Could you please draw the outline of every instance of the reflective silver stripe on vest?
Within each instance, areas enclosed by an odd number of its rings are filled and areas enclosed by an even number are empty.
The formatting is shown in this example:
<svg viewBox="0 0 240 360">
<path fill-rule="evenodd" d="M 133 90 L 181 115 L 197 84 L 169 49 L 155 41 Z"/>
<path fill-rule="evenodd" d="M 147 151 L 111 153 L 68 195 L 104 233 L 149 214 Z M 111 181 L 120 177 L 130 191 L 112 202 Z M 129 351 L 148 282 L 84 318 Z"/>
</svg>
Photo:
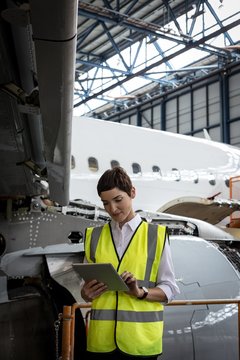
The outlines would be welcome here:
<svg viewBox="0 0 240 360">
<path fill-rule="evenodd" d="M 92 309 L 91 312 L 91 320 L 105 320 L 129 322 L 156 322 L 163 321 L 163 311 L 154 311 L 142 312 L 126 311 L 118 310 L 117 312 L 114 310 L 100 310 Z"/>
<path fill-rule="evenodd" d="M 95 257 L 96 251 L 97 246 L 101 231 L 102 231 L 103 227 L 104 226 L 97 226 L 99 227 L 94 227 L 92 233 L 91 238 L 90 253 L 90 257 L 91 261 L 96 262 L 96 261 Z"/>
<path fill-rule="evenodd" d="M 158 225 L 154 224 L 148 224 L 148 251 L 146 268 L 144 280 L 144 284 L 145 286 L 149 286 L 148 284 L 150 277 L 152 268 L 156 253 L 157 241 L 158 229 Z"/>
<path fill-rule="evenodd" d="M 138 286 L 143 286 L 151 288 L 156 286 L 156 283 L 148 280 L 139 280 L 138 278 L 137 283 L 138 281 Z"/>
</svg>

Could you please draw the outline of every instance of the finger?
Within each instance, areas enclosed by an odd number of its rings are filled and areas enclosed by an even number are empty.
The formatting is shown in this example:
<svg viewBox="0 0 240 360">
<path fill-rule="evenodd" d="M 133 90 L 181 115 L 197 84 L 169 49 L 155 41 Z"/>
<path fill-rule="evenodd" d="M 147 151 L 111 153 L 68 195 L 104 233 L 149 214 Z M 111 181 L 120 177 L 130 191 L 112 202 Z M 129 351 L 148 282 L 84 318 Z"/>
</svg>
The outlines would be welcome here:
<svg viewBox="0 0 240 360">
<path fill-rule="evenodd" d="M 99 282 L 95 279 L 91 279 L 93 280 L 89 280 L 85 281 L 85 286 L 91 287 L 98 283 Z"/>
<path fill-rule="evenodd" d="M 137 282 L 136 281 L 136 278 L 134 277 L 128 277 L 125 282 L 128 284 L 133 283 Z"/>
<path fill-rule="evenodd" d="M 132 278 L 133 276 L 133 274 L 129 272 L 125 271 L 126 272 L 123 272 L 121 276 L 124 281 L 125 281 L 129 278 Z"/>
<path fill-rule="evenodd" d="M 95 287 L 94 289 L 92 288 L 89 294 L 89 296 L 91 299 L 95 299 L 97 297 L 101 295 L 105 292 L 107 291 L 107 287 L 106 285 L 102 285 L 102 286 Z"/>
<path fill-rule="evenodd" d="M 100 290 L 104 290 L 107 289 L 107 285 L 101 282 L 102 283 L 97 283 L 97 284 L 93 286 L 93 289 L 96 291 Z"/>
</svg>

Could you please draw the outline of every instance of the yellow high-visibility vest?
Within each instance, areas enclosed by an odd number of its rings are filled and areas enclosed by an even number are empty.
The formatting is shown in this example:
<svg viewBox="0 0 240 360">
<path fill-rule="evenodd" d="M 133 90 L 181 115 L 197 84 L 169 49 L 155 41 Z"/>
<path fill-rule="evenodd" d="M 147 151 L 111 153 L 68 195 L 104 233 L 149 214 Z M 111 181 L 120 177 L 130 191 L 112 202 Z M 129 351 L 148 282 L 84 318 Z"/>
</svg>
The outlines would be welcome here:
<svg viewBox="0 0 240 360">
<path fill-rule="evenodd" d="M 163 305 L 158 302 L 152 302 L 145 299 L 141 300 L 124 292 L 108 291 L 92 301 L 91 317 L 87 340 L 87 350 L 93 352 L 109 352 L 113 351 L 117 348 L 123 352 L 131 355 L 140 356 L 148 356 L 162 354 L 163 314 Z M 119 274 L 126 270 L 134 274 L 137 279 L 139 286 L 144 286 L 148 288 L 155 287 L 157 281 L 158 271 L 164 246 L 166 235 L 166 227 L 158 225 L 149 224 L 145 222 L 141 222 L 121 259 L 118 257 L 112 237 L 110 225 L 106 224 L 100 227 L 86 229 L 85 246 L 85 255 L 89 263 L 93 262 L 100 263 L 112 263 Z"/>
</svg>

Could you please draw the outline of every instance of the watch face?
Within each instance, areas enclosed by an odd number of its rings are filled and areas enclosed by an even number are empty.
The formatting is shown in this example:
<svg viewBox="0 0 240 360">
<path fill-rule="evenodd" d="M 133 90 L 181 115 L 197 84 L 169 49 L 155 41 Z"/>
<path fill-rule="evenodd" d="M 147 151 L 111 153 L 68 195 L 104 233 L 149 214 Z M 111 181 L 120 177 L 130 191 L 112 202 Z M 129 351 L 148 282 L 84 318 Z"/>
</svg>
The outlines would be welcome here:
<svg viewBox="0 0 240 360">
<path fill-rule="evenodd" d="M 146 292 L 148 295 L 148 289 L 146 287 L 142 287 L 142 288 L 145 294 Z"/>
<path fill-rule="evenodd" d="M 144 294 L 140 297 L 139 298 L 139 299 L 143 299 L 146 298 L 147 294 L 148 296 L 148 289 L 145 287 L 141 287 L 141 288 L 144 292 Z"/>
</svg>

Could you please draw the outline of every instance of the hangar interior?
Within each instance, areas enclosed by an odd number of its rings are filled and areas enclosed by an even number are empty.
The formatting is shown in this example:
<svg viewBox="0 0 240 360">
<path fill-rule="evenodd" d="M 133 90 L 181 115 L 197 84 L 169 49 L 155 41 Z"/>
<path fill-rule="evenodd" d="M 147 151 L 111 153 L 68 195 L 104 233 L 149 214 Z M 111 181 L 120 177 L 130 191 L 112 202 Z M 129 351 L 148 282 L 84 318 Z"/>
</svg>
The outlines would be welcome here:
<svg viewBox="0 0 240 360">
<path fill-rule="evenodd" d="M 105 124 L 123 128 L 127 126 L 105 121 L 110 120 L 188 133 L 188 120 L 192 119 L 193 136 L 200 136 L 204 121 L 208 118 L 210 136 L 225 133 L 227 125 L 235 135 L 237 145 L 238 133 L 232 127 L 238 124 L 239 77 L 238 42 L 231 32 L 239 27 L 239 10 L 226 16 L 227 20 L 219 23 L 213 15 L 215 25 L 207 23 L 205 30 L 192 40 L 194 17 L 201 22 L 213 2 L 191 1 L 123 1 L 33 0 L 6 0 L 0 2 L 0 149 L 1 176 L 0 181 L 0 336 L 1 360 L 85 359 L 86 331 L 81 312 L 77 311 L 75 334 L 70 347 L 70 331 L 67 331 L 66 342 L 61 333 L 63 325 L 62 312 L 65 305 L 73 307 L 80 301 L 79 279 L 73 271 L 72 264 L 82 262 L 84 255 L 83 235 L 87 227 L 98 226 L 109 220 L 104 211 L 89 203 L 86 187 L 92 194 L 90 177 L 84 179 L 86 188 L 77 183 L 84 193 L 83 202 L 69 204 L 69 194 L 73 84 L 76 53 L 76 22 L 78 14 L 77 74 L 75 84 L 75 111 L 86 108 L 89 115 L 104 119 Z M 213 360 L 235 359 L 239 356 L 238 309 L 234 301 L 239 303 L 240 286 L 239 267 L 239 244 L 234 248 L 232 235 L 214 225 L 198 220 L 180 219 L 171 214 L 164 216 L 157 214 L 151 218 L 146 211 L 141 217 L 156 224 L 165 224 L 170 228 L 176 276 L 181 286 L 181 297 L 188 303 L 188 307 L 168 307 L 165 311 L 165 332 L 163 360 Z M 177 34 L 171 37 L 178 40 L 175 46 L 163 47 L 164 37 L 170 34 L 169 19 Z M 195 50 L 197 44 L 207 57 L 194 64 L 188 51 Z M 99 134 L 94 127 L 85 137 L 87 145 L 78 137 L 78 143 L 85 146 L 84 151 L 91 149 L 91 134 Z M 178 27 L 180 15 L 189 17 L 190 5 L 192 20 L 188 20 L 189 28 Z M 115 67 L 109 60 L 116 55 L 119 62 L 123 59 L 128 67 Z M 216 194 L 214 178 L 206 178 L 210 194 Z M 230 1 L 216 1 L 214 11 L 221 11 L 222 5 L 228 9 Z M 200 182 L 195 175 L 191 180 L 194 196 Z M 179 63 L 185 52 L 191 60 L 187 67 Z M 207 299 L 223 299 L 227 297 L 226 305 L 221 302 L 208 305 Z M 73 317 L 68 315 L 64 324 L 73 330 Z M 176 189 L 184 184 L 176 176 L 171 183 Z M 218 35 L 222 38 L 225 48 L 212 43 Z M 137 43 L 130 62 L 130 55 L 129 43 Z M 229 165 L 239 165 L 239 156 L 233 158 Z M 193 305 L 193 299 L 205 300 L 205 304 Z M 161 175 L 158 168 L 153 177 L 158 182 Z M 160 198 L 151 183 L 153 198 Z M 135 81 L 136 89 L 130 87 L 128 79 Z M 136 126 L 128 126 L 129 130 L 143 130 Z M 229 101 L 231 105 L 222 107 L 223 100 Z M 99 154 L 109 147 L 97 148 Z M 222 213 L 224 203 L 220 202 L 218 207 Z M 169 169 L 178 176 L 178 168 Z M 208 156 L 214 163 L 217 156 Z M 177 151 L 171 151 L 175 161 Z M 155 41 L 154 34 L 159 35 L 159 40 Z M 225 202 L 229 209 L 233 203 Z M 219 120 L 220 107 L 223 119 Z M 148 44 L 152 51 L 146 51 Z M 175 57 L 178 64 L 172 64 Z M 223 187 L 228 189 L 226 180 Z"/>
<path fill-rule="evenodd" d="M 79 2 L 78 13 L 78 27 L 76 57 L 76 69 L 74 93 L 74 114 L 91 116 L 96 118 L 200 137 L 204 136 L 203 129 L 207 129 L 209 136 L 214 140 L 240 147 L 240 113 L 239 109 L 240 95 L 240 41 L 239 37 L 240 23 L 240 3 L 223 0 L 163 0 L 143 1 L 129 0 L 123 1 L 95 0 Z"/>
</svg>

